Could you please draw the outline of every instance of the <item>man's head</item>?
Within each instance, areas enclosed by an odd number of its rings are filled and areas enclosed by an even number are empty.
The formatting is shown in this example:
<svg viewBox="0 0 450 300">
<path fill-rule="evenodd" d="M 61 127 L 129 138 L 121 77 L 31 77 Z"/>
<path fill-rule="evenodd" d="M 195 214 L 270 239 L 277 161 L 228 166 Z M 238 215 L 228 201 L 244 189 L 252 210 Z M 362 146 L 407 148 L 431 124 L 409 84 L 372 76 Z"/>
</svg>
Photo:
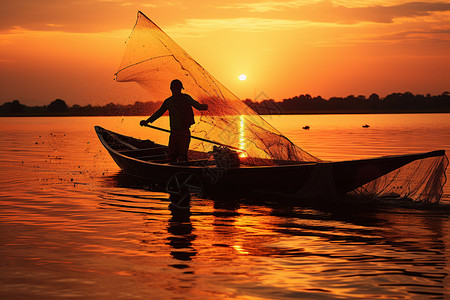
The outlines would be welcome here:
<svg viewBox="0 0 450 300">
<path fill-rule="evenodd" d="M 181 81 L 177 79 L 176 79 L 172 81 L 170 85 L 170 88 L 173 94 L 180 94 L 182 89 L 183 89 L 183 85 Z"/>
</svg>

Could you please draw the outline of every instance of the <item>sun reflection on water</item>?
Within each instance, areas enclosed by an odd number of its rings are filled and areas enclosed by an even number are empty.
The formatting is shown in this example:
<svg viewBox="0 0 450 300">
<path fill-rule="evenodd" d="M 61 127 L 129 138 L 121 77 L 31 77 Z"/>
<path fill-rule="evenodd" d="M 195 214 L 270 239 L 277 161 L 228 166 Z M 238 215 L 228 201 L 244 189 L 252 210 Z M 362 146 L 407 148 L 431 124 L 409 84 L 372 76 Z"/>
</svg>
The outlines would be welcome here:
<svg viewBox="0 0 450 300">
<path fill-rule="evenodd" d="M 239 130 L 239 149 L 244 150 L 240 152 L 239 157 L 241 157 L 243 158 L 248 156 L 246 150 L 245 152 L 246 147 L 245 132 L 245 122 L 244 115 L 240 115 Z"/>
<path fill-rule="evenodd" d="M 239 253 L 245 255 L 250 254 L 249 252 L 244 250 L 242 246 L 238 245 L 233 245 L 232 248 L 233 248 Z"/>
</svg>

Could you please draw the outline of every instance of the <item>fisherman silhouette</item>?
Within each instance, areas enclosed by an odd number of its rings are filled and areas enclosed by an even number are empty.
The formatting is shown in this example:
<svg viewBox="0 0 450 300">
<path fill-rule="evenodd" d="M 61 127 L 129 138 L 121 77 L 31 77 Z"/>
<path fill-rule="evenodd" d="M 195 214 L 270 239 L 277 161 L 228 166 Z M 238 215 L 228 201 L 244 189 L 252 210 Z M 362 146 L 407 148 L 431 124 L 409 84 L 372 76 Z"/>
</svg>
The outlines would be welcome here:
<svg viewBox="0 0 450 300">
<path fill-rule="evenodd" d="M 164 114 L 168 109 L 169 113 L 171 135 L 170 133 L 168 148 L 170 164 L 189 160 L 187 156 L 190 140 L 190 126 L 195 123 L 194 118 L 193 107 L 199 110 L 208 110 L 208 104 L 202 104 L 194 100 L 190 95 L 182 93 L 183 85 L 181 81 L 176 79 L 171 82 L 170 87 L 172 92 L 172 96 L 166 99 L 158 110 L 146 120 L 139 121 L 141 126 L 145 126 L 149 123 L 152 123 Z"/>
</svg>

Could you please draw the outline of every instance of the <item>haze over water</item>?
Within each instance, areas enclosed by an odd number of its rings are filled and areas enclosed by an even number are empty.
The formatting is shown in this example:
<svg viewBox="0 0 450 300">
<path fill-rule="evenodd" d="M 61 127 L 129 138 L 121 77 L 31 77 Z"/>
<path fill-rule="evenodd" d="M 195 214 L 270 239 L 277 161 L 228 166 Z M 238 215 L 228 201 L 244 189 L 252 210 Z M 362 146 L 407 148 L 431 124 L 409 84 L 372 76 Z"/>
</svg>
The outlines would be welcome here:
<svg viewBox="0 0 450 300">
<path fill-rule="evenodd" d="M 97 139 L 92 126 L 98 125 L 117 132 L 144 138 L 156 137 L 161 142 L 167 142 L 167 135 L 138 126 L 139 117 L 56 118 L 0 118 L 0 240 L 0 299 L 223 299 L 227 298 L 244 299 L 445 299 L 449 297 L 450 233 L 450 183 L 446 184 L 441 205 L 429 208 L 388 203 L 372 204 L 357 203 L 317 205 L 280 202 L 276 197 L 268 201 L 192 199 L 190 215 L 174 215 L 168 208 L 168 194 L 150 191 L 123 175 Z M 450 154 L 450 122 L 447 114 L 400 115 L 313 115 L 265 116 L 267 120 L 301 148 L 322 159 L 329 160 L 342 160 L 445 149 Z M 162 118 L 157 125 L 164 126 L 168 121 Z M 311 130 L 302 130 L 307 124 Z"/>
</svg>

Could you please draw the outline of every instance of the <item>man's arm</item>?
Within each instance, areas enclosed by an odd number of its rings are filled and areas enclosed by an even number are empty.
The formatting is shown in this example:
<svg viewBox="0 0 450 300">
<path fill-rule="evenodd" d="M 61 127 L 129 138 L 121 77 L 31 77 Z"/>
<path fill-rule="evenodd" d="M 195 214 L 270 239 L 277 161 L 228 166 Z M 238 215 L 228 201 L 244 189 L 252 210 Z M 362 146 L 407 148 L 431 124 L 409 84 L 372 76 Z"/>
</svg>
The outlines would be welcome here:
<svg viewBox="0 0 450 300">
<path fill-rule="evenodd" d="M 198 102 L 191 97 L 189 95 L 189 100 L 192 106 L 198 110 L 206 110 L 208 109 L 208 105 L 206 104 L 202 104 Z"/>
<path fill-rule="evenodd" d="M 168 100 L 164 101 L 160 108 L 151 116 L 146 120 L 144 120 L 140 121 L 140 125 L 143 126 L 148 125 L 148 123 L 152 123 L 160 117 L 168 110 L 168 106 L 166 102 Z"/>
</svg>

